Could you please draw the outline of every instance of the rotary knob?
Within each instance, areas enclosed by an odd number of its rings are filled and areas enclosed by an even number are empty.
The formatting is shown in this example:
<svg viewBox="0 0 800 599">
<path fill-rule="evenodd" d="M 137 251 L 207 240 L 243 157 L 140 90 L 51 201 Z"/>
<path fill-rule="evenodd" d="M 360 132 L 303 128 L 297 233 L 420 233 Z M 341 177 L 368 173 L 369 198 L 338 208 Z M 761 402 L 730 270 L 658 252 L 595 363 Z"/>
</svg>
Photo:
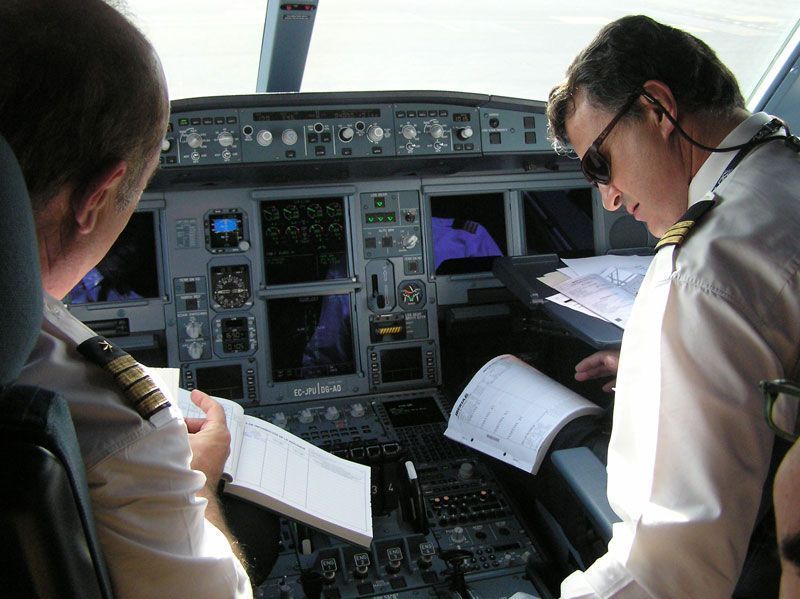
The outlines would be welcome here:
<svg viewBox="0 0 800 599">
<path fill-rule="evenodd" d="M 402 127 L 401 132 L 402 135 L 405 139 L 410 140 L 417 138 L 417 133 L 416 129 L 413 125 L 407 124 Z"/>
<path fill-rule="evenodd" d="M 401 243 L 404 249 L 413 249 L 417 245 L 419 241 L 419 237 L 414 234 L 402 237 Z"/>
<path fill-rule="evenodd" d="M 377 125 L 373 125 L 368 128 L 367 132 L 367 136 L 370 141 L 374 143 L 377 143 L 382 140 L 384 136 L 384 132 L 383 128 Z"/>
<path fill-rule="evenodd" d="M 459 468 L 458 477 L 462 480 L 467 480 L 471 479 L 474 475 L 474 465 L 469 462 L 463 462 Z"/>
<path fill-rule="evenodd" d="M 466 140 L 472 137 L 474 132 L 470 125 L 465 127 L 458 130 L 457 135 L 460 140 Z"/>
<path fill-rule="evenodd" d="M 190 321 L 185 325 L 185 329 L 186 333 L 189 338 L 195 339 L 200 337 L 202 333 L 202 323 L 195 321 Z"/>
<path fill-rule="evenodd" d="M 354 418 L 359 418 L 365 416 L 365 409 L 362 403 L 356 403 L 351 406 L 350 411 L 350 415 Z"/>
<path fill-rule="evenodd" d="M 284 412 L 280 411 L 274 414 L 272 419 L 272 423 L 276 426 L 283 428 L 287 427 L 288 419 Z"/>
<path fill-rule="evenodd" d="M 201 135 L 197 133 L 189 133 L 186 138 L 186 142 L 189 147 L 193 149 L 197 149 L 203 146 L 203 139 Z"/>
<path fill-rule="evenodd" d="M 339 130 L 338 136 L 342 142 L 346 143 L 350 142 L 353 138 L 355 134 L 353 127 L 346 126 Z"/>
<path fill-rule="evenodd" d="M 282 132 L 281 138 L 284 144 L 290 146 L 295 144 L 298 140 L 298 135 L 296 131 L 292 129 L 287 129 Z"/>
<path fill-rule="evenodd" d="M 298 419 L 300 423 L 307 424 L 313 422 L 314 418 L 313 414 L 310 409 L 307 408 L 300 411 L 298 415 Z"/>
<path fill-rule="evenodd" d="M 439 124 L 432 124 L 429 130 L 430 136 L 435 140 L 443 138 L 445 133 L 443 126 Z"/>
<path fill-rule="evenodd" d="M 338 419 L 340 415 L 339 410 L 334 406 L 328 406 L 324 414 L 325 419 L 329 421 L 334 421 Z"/>
<path fill-rule="evenodd" d="M 169 151 L 172 147 L 172 140 L 167 138 L 164 138 L 161 143 L 161 152 L 164 153 Z"/>
<path fill-rule="evenodd" d="M 224 131 L 217 136 L 217 140 L 219 144 L 223 147 L 228 147 L 234 144 L 234 137 L 232 133 Z"/>
<path fill-rule="evenodd" d="M 191 358 L 196 360 L 201 358 L 204 351 L 205 343 L 199 340 L 195 340 L 188 344 L 187 350 Z"/>
<path fill-rule="evenodd" d="M 466 536 L 462 527 L 454 527 L 451 532 L 450 537 L 452 542 L 456 544 L 461 544 L 467 541 Z"/>
<path fill-rule="evenodd" d="M 273 141 L 273 137 L 270 131 L 266 130 L 259 130 L 256 136 L 256 140 L 258 144 L 265 147 L 270 145 Z"/>
</svg>

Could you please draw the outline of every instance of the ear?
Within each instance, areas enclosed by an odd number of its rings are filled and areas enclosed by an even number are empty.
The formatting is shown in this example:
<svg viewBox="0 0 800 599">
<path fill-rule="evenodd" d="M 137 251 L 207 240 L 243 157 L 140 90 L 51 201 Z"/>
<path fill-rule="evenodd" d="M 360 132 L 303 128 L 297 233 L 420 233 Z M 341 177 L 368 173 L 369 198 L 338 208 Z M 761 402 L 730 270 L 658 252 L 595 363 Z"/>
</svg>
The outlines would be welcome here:
<svg viewBox="0 0 800 599">
<path fill-rule="evenodd" d="M 675 129 L 673 122 L 678 120 L 678 107 L 674 96 L 669 86 L 662 82 L 657 80 L 649 80 L 642 85 L 643 89 L 655 102 L 652 101 L 646 97 L 641 97 L 646 110 L 652 111 L 652 115 L 657 119 L 658 126 L 662 134 L 666 139 Z M 669 117 L 664 117 L 666 112 Z"/>
<path fill-rule="evenodd" d="M 127 162 L 119 161 L 98 174 L 80 195 L 72 201 L 73 216 L 77 231 L 81 234 L 91 233 L 95 228 L 99 214 L 109 201 L 115 201 L 118 186 L 127 171 Z"/>
</svg>

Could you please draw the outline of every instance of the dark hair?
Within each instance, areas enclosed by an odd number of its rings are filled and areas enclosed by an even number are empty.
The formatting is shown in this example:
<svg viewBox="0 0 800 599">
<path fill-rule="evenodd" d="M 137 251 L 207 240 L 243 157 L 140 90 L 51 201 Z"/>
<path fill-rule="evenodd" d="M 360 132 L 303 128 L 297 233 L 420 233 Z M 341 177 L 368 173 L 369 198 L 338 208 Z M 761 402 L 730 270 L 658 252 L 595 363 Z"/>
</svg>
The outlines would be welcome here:
<svg viewBox="0 0 800 599">
<path fill-rule="evenodd" d="M 163 133 L 167 109 L 156 57 L 149 42 L 127 19 L 101 0 L 2 0 L 0 7 L 0 130 L 14 150 L 26 180 L 34 210 L 42 210 L 54 196 L 68 185 L 78 195 L 105 169 L 123 159 L 128 163 L 128 170 L 121 184 L 120 204 L 129 199 Z"/>
<path fill-rule="evenodd" d="M 588 103 L 614 113 L 649 80 L 658 80 L 669 86 L 682 112 L 689 114 L 704 112 L 727 117 L 735 108 L 744 108 L 744 101 L 734 76 L 707 44 L 687 32 L 659 23 L 648 17 L 639 15 L 624 17 L 605 26 L 594 39 L 574 60 L 567 70 L 565 80 L 551 90 L 547 110 L 549 129 L 556 146 L 569 143 L 565 123 L 574 109 L 574 96 L 580 90 L 585 92 Z M 635 118 L 642 114 L 637 104 L 626 115 Z"/>
</svg>

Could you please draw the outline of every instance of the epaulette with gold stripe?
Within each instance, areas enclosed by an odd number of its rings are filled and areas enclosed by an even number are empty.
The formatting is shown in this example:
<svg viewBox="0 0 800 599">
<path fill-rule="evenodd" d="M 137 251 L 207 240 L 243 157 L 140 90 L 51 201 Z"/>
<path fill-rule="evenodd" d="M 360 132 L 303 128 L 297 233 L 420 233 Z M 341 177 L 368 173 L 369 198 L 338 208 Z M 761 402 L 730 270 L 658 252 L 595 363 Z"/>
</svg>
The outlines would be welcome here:
<svg viewBox="0 0 800 599">
<path fill-rule="evenodd" d="M 148 419 L 161 410 L 170 406 L 170 403 L 149 375 L 146 374 L 139 363 L 125 351 L 115 346 L 102 336 L 96 336 L 78 345 L 77 349 L 84 357 L 101 367 L 107 372 L 112 375 L 133 407 L 143 419 Z"/>
<path fill-rule="evenodd" d="M 668 229 L 655 246 L 656 252 L 663 247 L 671 245 L 681 245 L 697 222 L 715 205 L 714 200 L 703 200 L 692 205 L 680 219 Z"/>
</svg>

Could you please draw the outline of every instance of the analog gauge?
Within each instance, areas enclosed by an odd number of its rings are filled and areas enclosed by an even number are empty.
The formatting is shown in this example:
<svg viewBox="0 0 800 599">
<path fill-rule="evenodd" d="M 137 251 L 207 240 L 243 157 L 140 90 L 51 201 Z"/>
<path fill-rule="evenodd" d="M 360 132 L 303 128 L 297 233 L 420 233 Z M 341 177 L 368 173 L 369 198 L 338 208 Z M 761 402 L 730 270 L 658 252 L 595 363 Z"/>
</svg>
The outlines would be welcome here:
<svg viewBox="0 0 800 599">
<path fill-rule="evenodd" d="M 342 213 L 342 208 L 341 204 L 332 202 L 325 205 L 325 210 L 328 217 L 340 217 Z"/>
<path fill-rule="evenodd" d="M 250 298 L 249 269 L 248 265 L 234 265 L 232 266 L 220 266 L 211 268 L 211 283 L 213 300 L 220 307 L 226 309 L 233 309 L 240 308 L 246 304 Z"/>
<path fill-rule="evenodd" d="M 342 232 L 343 230 L 341 225 L 337 223 L 333 223 L 328 226 L 329 233 L 335 237 L 340 237 L 342 236 Z"/>
<path fill-rule="evenodd" d="M 300 216 L 298 206 L 294 204 L 290 204 L 283 207 L 282 212 L 285 219 L 291 221 L 297 220 Z"/>
<path fill-rule="evenodd" d="M 315 223 L 315 224 L 310 225 L 309 230 L 310 233 L 314 236 L 318 238 L 322 237 L 323 231 L 323 227 L 320 225 Z"/>
<path fill-rule="evenodd" d="M 305 207 L 309 218 L 313 219 L 317 219 L 323 217 L 323 211 L 321 206 L 317 203 L 313 203 Z"/>
<path fill-rule="evenodd" d="M 280 218 L 280 212 L 277 206 L 273 205 L 269 205 L 264 207 L 263 211 L 263 215 L 265 220 L 273 222 Z"/>
<path fill-rule="evenodd" d="M 281 235 L 281 231 L 278 227 L 270 226 L 265 229 L 265 234 L 268 238 L 275 239 L 279 238 Z"/>
</svg>

